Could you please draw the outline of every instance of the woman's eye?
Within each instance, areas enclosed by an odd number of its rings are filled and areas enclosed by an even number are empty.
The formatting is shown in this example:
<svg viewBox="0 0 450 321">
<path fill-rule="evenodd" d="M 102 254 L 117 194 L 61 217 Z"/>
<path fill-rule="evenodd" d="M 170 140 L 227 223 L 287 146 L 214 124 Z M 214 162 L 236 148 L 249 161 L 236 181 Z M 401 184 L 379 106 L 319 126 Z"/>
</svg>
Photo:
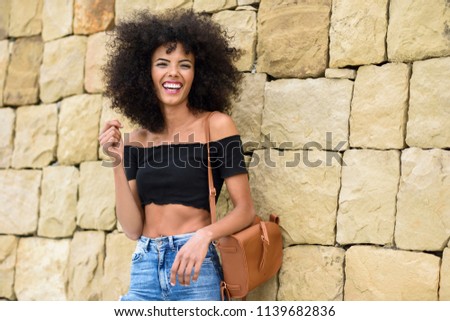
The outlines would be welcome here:
<svg viewBox="0 0 450 321">
<path fill-rule="evenodd" d="M 180 66 L 185 69 L 190 69 L 191 67 L 192 66 L 188 65 L 185 64 Z"/>
<path fill-rule="evenodd" d="M 159 67 L 164 67 L 168 65 L 165 63 L 157 63 L 156 66 Z"/>
</svg>

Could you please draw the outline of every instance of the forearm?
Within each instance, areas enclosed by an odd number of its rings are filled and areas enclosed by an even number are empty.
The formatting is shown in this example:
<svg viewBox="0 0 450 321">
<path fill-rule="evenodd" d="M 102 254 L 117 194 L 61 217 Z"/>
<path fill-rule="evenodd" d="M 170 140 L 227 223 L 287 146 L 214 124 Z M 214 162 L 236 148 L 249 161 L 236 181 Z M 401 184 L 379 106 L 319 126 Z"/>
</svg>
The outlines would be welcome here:
<svg viewBox="0 0 450 321">
<path fill-rule="evenodd" d="M 114 168 L 115 193 L 116 205 L 116 211 L 117 217 L 126 235 L 131 239 L 136 240 L 142 235 L 144 214 L 142 209 L 135 199 L 132 193 L 127 179 L 122 164 Z"/>
<path fill-rule="evenodd" d="M 197 231 L 206 237 L 211 241 L 217 240 L 224 236 L 230 235 L 239 231 L 249 226 L 253 222 L 255 215 L 255 211 L 252 204 L 240 207 L 236 207 L 226 215 L 223 219 L 205 227 Z"/>
</svg>

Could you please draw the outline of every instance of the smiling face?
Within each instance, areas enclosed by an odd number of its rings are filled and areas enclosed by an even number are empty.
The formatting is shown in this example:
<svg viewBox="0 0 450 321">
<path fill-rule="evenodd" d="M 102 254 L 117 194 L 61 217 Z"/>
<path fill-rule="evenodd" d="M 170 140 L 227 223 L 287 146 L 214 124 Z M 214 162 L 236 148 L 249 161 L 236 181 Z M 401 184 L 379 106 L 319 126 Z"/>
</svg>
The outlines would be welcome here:
<svg viewBox="0 0 450 321">
<path fill-rule="evenodd" d="M 164 45 L 157 48 L 153 54 L 151 60 L 151 74 L 156 95 L 160 101 L 165 106 L 172 106 L 187 105 L 188 97 L 194 78 L 194 65 L 195 59 L 192 53 L 186 53 L 182 44 L 177 43 L 176 48 L 167 54 L 168 46 Z"/>
</svg>

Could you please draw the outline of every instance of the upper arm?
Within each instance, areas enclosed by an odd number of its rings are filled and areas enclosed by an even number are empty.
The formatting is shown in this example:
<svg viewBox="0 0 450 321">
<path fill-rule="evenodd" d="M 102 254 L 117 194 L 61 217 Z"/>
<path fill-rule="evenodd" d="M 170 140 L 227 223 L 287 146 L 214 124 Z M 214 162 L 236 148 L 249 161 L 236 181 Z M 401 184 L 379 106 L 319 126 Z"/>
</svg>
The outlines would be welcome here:
<svg viewBox="0 0 450 321">
<path fill-rule="evenodd" d="M 130 189 L 134 199 L 139 209 L 142 209 L 141 203 L 136 182 L 136 174 L 138 169 L 139 159 L 138 161 L 139 155 L 138 150 L 134 147 L 124 148 L 124 167 Z M 129 133 L 129 138 L 127 142 L 126 141 L 127 146 L 140 146 L 139 141 L 139 134 L 140 136 L 139 129 Z"/>
</svg>

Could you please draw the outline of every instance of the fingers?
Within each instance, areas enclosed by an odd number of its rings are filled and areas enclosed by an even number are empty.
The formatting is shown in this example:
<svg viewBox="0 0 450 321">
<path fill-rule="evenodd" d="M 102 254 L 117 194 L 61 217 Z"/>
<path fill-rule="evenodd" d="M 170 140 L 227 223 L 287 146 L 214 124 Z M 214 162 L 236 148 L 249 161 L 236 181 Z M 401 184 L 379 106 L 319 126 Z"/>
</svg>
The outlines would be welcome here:
<svg viewBox="0 0 450 321">
<path fill-rule="evenodd" d="M 124 126 L 116 119 L 115 119 L 105 122 L 105 124 L 101 132 L 102 133 L 109 129 L 109 128 L 113 126 L 117 128 L 121 128 Z"/>
<path fill-rule="evenodd" d="M 173 287 L 176 283 L 177 278 L 179 283 L 179 284 L 185 286 L 190 286 L 192 272 L 194 272 L 192 279 L 193 282 L 197 281 L 199 275 L 201 264 L 202 266 L 203 259 L 195 258 L 183 258 L 182 254 L 179 252 L 172 266 L 171 271 L 170 283 Z"/>
<path fill-rule="evenodd" d="M 116 143 L 120 141 L 121 139 L 121 134 L 119 130 L 115 127 L 114 126 L 109 128 L 99 136 L 99 141 L 101 145 L 103 145 L 107 143 Z"/>
</svg>

